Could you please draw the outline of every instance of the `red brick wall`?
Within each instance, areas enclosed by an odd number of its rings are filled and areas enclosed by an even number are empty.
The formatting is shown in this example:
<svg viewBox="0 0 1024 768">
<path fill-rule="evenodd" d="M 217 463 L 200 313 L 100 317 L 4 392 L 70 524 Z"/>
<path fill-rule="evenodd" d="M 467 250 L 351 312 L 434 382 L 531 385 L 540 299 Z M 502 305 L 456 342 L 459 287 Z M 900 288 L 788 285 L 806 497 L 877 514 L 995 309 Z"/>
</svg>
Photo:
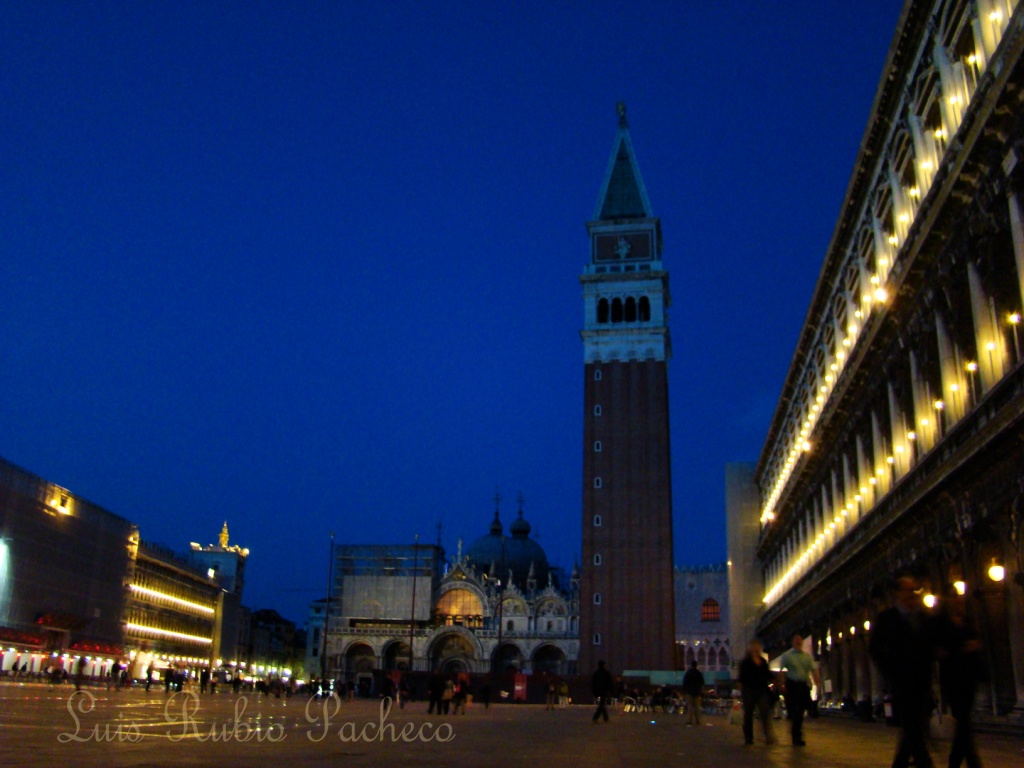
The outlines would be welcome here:
<svg viewBox="0 0 1024 768">
<path fill-rule="evenodd" d="M 592 364 L 585 365 L 583 503 L 583 561 L 581 565 L 580 626 L 580 672 L 585 675 L 594 669 L 598 659 L 604 659 L 615 675 L 624 670 L 674 669 L 674 627 L 672 511 L 666 362 L 647 361 Z M 593 645 L 593 633 L 601 633 L 601 645 Z M 602 526 L 594 527 L 594 515 L 601 515 Z M 594 566 L 594 554 L 601 554 L 602 565 Z M 601 605 L 593 604 L 594 593 L 601 593 Z M 601 477 L 602 488 L 594 488 L 594 478 Z M 594 442 L 600 440 L 602 450 L 595 453 Z M 601 416 L 594 416 L 595 405 L 601 406 Z M 600 369 L 601 380 L 594 379 Z"/>
</svg>

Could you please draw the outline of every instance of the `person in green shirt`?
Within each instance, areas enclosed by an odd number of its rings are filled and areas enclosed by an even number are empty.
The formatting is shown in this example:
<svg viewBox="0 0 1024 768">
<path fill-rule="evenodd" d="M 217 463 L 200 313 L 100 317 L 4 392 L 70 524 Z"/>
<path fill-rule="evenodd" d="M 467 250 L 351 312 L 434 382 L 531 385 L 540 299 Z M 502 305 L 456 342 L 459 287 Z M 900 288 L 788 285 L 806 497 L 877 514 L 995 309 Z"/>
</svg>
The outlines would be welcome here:
<svg viewBox="0 0 1024 768">
<path fill-rule="evenodd" d="M 779 660 L 780 669 L 779 682 L 784 695 L 788 714 L 791 724 L 792 742 L 794 746 L 804 746 L 803 731 L 804 716 L 811 703 L 811 685 L 820 683 L 819 674 L 812 656 L 803 650 L 803 637 L 795 633 L 791 640 L 791 648 L 783 653 Z"/>
</svg>

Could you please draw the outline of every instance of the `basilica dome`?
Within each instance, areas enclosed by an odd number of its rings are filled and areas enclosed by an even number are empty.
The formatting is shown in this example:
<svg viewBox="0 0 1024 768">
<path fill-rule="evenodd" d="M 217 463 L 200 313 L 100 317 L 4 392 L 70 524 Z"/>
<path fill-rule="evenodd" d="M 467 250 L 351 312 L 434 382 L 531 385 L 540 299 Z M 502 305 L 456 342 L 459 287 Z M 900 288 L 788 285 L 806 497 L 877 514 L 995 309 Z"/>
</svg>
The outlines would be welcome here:
<svg viewBox="0 0 1024 768">
<path fill-rule="evenodd" d="M 491 575 L 504 581 L 511 569 L 515 586 L 525 591 L 531 568 L 538 588 L 547 584 L 549 568 L 547 557 L 539 543 L 530 537 L 531 527 L 520 510 L 517 518 L 509 527 L 510 536 L 504 535 L 497 510 L 488 534 L 480 537 L 471 543 L 466 552 L 466 558 L 475 568 L 477 572 Z"/>
</svg>

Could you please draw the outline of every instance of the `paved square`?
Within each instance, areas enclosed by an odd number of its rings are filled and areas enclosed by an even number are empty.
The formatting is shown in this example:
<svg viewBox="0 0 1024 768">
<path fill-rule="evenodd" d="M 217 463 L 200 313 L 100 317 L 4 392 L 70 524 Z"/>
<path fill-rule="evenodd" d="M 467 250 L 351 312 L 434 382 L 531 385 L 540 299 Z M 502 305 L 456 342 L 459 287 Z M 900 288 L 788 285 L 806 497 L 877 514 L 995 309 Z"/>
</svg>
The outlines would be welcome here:
<svg viewBox="0 0 1024 768">
<path fill-rule="evenodd" d="M 486 766 L 685 766 L 689 768 L 774 765 L 863 767 L 890 765 L 895 731 L 880 724 L 864 724 L 833 715 L 808 722 L 806 730 L 807 748 L 795 749 L 786 743 L 785 722 L 775 721 L 779 744 L 744 747 L 739 725 L 729 725 L 724 717 L 705 717 L 707 725 L 688 728 L 680 715 L 613 713 L 609 724 L 592 724 L 589 705 L 547 712 L 542 706 L 510 705 L 472 706 L 464 716 L 428 716 L 423 701 L 389 712 L 383 740 L 379 740 L 380 708 L 376 701 L 331 702 L 325 730 L 323 704 L 304 700 L 224 693 L 201 698 L 184 695 L 168 698 L 163 691 L 92 691 L 93 697 L 68 698 L 74 690 L 66 686 L 0 684 L 0 764 L 23 766 L 251 766 L 278 765 L 296 768 L 329 764 L 352 766 L 398 766 L 427 765 L 463 768 Z M 979 739 L 986 768 L 1009 768 L 1024 765 L 1024 740 L 981 735 Z M 945 765 L 949 743 L 935 742 L 932 750 L 937 766 Z"/>
</svg>

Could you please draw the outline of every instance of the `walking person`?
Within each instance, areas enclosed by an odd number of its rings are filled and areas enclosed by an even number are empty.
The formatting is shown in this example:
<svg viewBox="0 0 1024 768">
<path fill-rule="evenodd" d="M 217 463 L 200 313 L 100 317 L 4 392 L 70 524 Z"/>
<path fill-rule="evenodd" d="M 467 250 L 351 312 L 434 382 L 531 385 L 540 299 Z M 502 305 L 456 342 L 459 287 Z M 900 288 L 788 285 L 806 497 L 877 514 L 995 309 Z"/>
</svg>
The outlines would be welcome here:
<svg viewBox="0 0 1024 768">
<path fill-rule="evenodd" d="M 74 677 L 74 683 L 76 691 L 80 691 L 85 676 L 84 671 L 86 661 L 84 657 L 79 657 L 77 661 L 76 669 Z"/>
<path fill-rule="evenodd" d="M 932 690 L 932 667 L 935 656 L 935 632 L 934 619 L 924 609 L 920 586 L 916 578 L 906 575 L 897 578 L 893 588 L 894 606 L 880 613 L 872 625 L 869 652 L 889 686 L 895 716 L 899 719 L 902 729 L 891 768 L 907 768 L 912 757 L 916 768 L 932 768 L 933 764 L 926 742 L 930 717 L 934 704 Z"/>
<path fill-rule="evenodd" d="M 687 714 L 687 726 L 701 725 L 700 717 L 705 680 L 703 675 L 698 668 L 696 660 L 692 660 L 689 668 L 683 676 L 682 689 L 685 699 Z"/>
<path fill-rule="evenodd" d="M 440 715 L 442 707 L 441 703 L 445 685 L 445 681 L 439 670 L 435 670 L 431 675 L 428 682 L 428 714 L 434 714 L 436 709 L 436 714 Z"/>
<path fill-rule="evenodd" d="M 556 684 L 554 680 L 549 680 L 546 689 L 546 705 L 545 710 L 554 710 L 556 702 L 557 688 Z"/>
<path fill-rule="evenodd" d="M 979 683 L 988 679 L 981 651 L 982 645 L 966 614 L 963 597 L 952 597 L 946 604 L 945 609 L 939 620 L 938 645 L 940 688 L 943 701 L 947 703 L 955 723 L 954 734 L 948 761 L 949 768 L 959 768 L 965 760 L 968 768 L 981 768 L 982 764 L 976 748 L 973 731 L 972 718 L 976 693 Z"/>
<path fill-rule="evenodd" d="M 791 648 L 780 657 L 779 683 L 784 694 L 788 716 L 791 722 L 791 732 L 793 746 L 805 746 L 803 735 L 803 725 L 805 713 L 811 707 L 811 684 L 820 685 L 819 674 L 812 656 L 803 649 L 803 636 L 795 633 L 791 639 Z"/>
<path fill-rule="evenodd" d="M 763 646 L 759 640 L 755 639 L 749 643 L 747 654 L 740 664 L 738 681 L 740 686 L 743 708 L 743 732 L 746 745 L 753 745 L 753 722 L 755 711 L 761 720 L 766 743 L 771 744 L 775 742 L 771 722 L 771 692 L 770 688 L 773 678 L 768 663 L 763 654 Z"/>
<path fill-rule="evenodd" d="M 565 680 L 561 680 L 558 685 L 558 703 L 559 709 L 564 709 L 568 707 L 569 699 L 569 688 L 568 684 Z"/>
<path fill-rule="evenodd" d="M 441 697 L 441 709 L 439 714 L 449 715 L 451 711 L 451 704 L 455 694 L 455 683 L 450 679 L 445 679 L 443 690 Z"/>
<path fill-rule="evenodd" d="M 605 661 L 600 660 L 591 680 L 592 692 L 597 701 L 597 708 L 592 718 L 592 722 L 597 723 L 599 718 L 603 717 L 604 721 L 608 723 L 609 717 L 606 706 L 613 689 L 613 680 L 610 672 L 606 669 Z"/>
</svg>

